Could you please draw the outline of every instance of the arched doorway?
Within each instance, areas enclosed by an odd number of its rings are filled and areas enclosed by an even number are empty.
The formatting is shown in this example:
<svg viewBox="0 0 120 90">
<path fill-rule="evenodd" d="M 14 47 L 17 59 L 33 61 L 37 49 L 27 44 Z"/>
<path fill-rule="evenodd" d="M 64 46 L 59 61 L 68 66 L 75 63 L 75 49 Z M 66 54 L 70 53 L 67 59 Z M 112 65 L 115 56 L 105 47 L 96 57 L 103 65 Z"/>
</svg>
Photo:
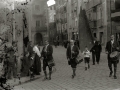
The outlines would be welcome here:
<svg viewBox="0 0 120 90">
<path fill-rule="evenodd" d="M 34 36 L 34 44 L 37 44 L 42 45 L 43 43 L 43 38 L 41 33 L 36 33 Z"/>
</svg>

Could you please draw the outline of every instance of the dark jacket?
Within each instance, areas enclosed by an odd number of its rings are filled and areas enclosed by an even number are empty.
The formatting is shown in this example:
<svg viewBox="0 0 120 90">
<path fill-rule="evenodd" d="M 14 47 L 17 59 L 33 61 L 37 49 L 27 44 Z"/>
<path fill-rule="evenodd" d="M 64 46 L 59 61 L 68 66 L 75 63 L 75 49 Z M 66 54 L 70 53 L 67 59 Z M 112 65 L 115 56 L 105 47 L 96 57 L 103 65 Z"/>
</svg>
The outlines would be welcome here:
<svg viewBox="0 0 120 90">
<path fill-rule="evenodd" d="M 53 55 L 53 47 L 50 45 L 48 45 L 47 48 L 47 52 L 44 52 L 45 48 L 45 45 L 43 48 L 41 54 L 42 57 L 44 57 L 44 59 L 48 60 L 52 60 L 53 58 L 52 53 Z"/>
<path fill-rule="evenodd" d="M 119 51 L 117 50 L 118 44 L 116 41 L 114 41 L 113 46 L 112 48 L 112 44 L 111 41 L 108 41 L 106 45 L 106 49 L 105 47 L 106 51 L 108 51 L 108 53 L 110 53 L 114 51 Z"/>
<path fill-rule="evenodd" d="M 100 44 L 96 44 L 98 45 L 95 45 L 94 49 L 95 47 L 95 53 L 100 53 L 102 50 L 102 48 Z"/>
<path fill-rule="evenodd" d="M 71 46 L 70 44 L 67 48 L 66 54 L 67 58 L 67 59 L 76 58 L 79 53 L 79 49 L 78 46 L 74 45 L 72 51 L 76 52 L 74 54 L 71 54 Z M 72 55 L 72 57 L 70 56 Z"/>
<path fill-rule="evenodd" d="M 98 44 L 97 40 L 94 45 L 91 49 L 90 52 L 95 53 L 100 53 L 102 51 L 102 47 L 101 44 Z"/>
<path fill-rule="evenodd" d="M 95 46 L 96 48 L 95 44 L 91 49 L 90 52 L 95 53 Z"/>
</svg>

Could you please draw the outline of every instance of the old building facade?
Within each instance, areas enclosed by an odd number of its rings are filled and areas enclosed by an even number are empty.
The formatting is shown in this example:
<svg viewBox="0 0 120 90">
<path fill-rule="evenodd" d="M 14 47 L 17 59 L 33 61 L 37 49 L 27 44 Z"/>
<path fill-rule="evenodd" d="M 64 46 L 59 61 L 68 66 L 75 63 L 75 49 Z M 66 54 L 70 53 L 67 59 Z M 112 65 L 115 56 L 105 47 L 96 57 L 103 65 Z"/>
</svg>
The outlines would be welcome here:
<svg viewBox="0 0 120 90">
<path fill-rule="evenodd" d="M 81 2 L 83 0 L 56 0 L 56 17 L 57 27 L 57 31 L 60 36 L 60 33 L 62 38 L 63 36 L 62 40 L 68 40 L 72 39 L 77 40 L 79 38 L 78 27 L 79 16 L 80 12 L 80 8 Z"/>
<path fill-rule="evenodd" d="M 110 7 L 111 11 L 111 30 L 114 35 L 115 35 L 116 39 L 119 43 L 120 46 L 120 1 L 118 0 L 111 0 L 111 9 Z"/>
<path fill-rule="evenodd" d="M 55 4 L 56 10 L 56 20 L 57 34 L 57 39 L 59 42 L 63 42 L 63 41 L 68 39 L 68 38 L 67 34 L 68 36 L 67 28 L 67 0 L 55 0 L 56 2 L 56 6 Z"/>
<path fill-rule="evenodd" d="M 107 4 L 106 0 L 88 0 L 86 3 L 86 12 L 89 22 L 90 27 L 94 37 L 98 39 L 97 40 L 101 42 L 102 45 L 105 45 L 107 40 L 107 18 L 108 20 L 107 13 Z"/>
<path fill-rule="evenodd" d="M 34 44 L 38 44 L 37 43 L 41 45 L 43 44 L 46 39 L 48 39 L 47 23 L 48 21 L 47 22 L 48 18 L 48 9 L 47 11 L 48 7 L 47 4 L 47 0 L 35 0 L 34 2 L 33 0 L 32 7 L 32 12 L 31 19 L 32 19 L 30 23 L 31 23 L 31 28 L 30 26 L 31 30 L 31 39 Z"/>
<path fill-rule="evenodd" d="M 57 36 L 56 34 L 57 34 L 56 24 L 55 20 L 56 22 L 55 18 L 56 20 L 56 14 L 55 5 L 52 5 L 48 7 L 48 13 L 49 17 L 48 15 L 49 19 L 49 23 L 48 21 L 49 25 L 49 33 L 48 31 L 49 35 L 49 40 L 51 43 L 52 45 L 54 43 L 54 39 L 55 41 Z"/>
</svg>

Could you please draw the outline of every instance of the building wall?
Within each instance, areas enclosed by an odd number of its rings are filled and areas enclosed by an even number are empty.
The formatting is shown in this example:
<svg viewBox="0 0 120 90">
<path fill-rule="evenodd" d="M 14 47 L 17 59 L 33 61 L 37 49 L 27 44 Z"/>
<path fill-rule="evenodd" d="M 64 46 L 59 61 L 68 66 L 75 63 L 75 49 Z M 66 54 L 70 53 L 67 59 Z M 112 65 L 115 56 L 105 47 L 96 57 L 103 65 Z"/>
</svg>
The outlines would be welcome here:
<svg viewBox="0 0 120 90">
<path fill-rule="evenodd" d="M 54 41 L 55 40 L 56 40 L 57 35 L 55 34 L 57 34 L 56 21 L 56 10 L 55 5 L 50 6 L 48 7 L 49 19 L 49 40 L 52 45 Z"/>
<path fill-rule="evenodd" d="M 111 16 L 112 22 L 111 29 L 112 27 L 112 32 L 115 36 L 115 38 L 119 43 L 120 46 L 120 1 L 119 0 L 115 0 L 115 2 L 112 1 L 114 0 L 112 0 L 111 5 Z"/>
<path fill-rule="evenodd" d="M 96 37 L 98 41 L 100 41 L 102 45 L 105 45 L 107 41 L 107 32 L 108 34 L 107 27 L 108 23 L 107 22 L 108 19 L 107 14 L 108 13 L 107 10 L 107 4 L 106 0 L 88 0 L 88 2 L 86 4 L 86 11 L 90 26 L 91 29 L 93 33 L 94 37 Z"/>
<path fill-rule="evenodd" d="M 46 21 L 48 16 L 47 13 L 48 15 L 47 11 L 48 13 L 47 8 L 48 8 L 47 5 L 47 0 L 35 0 L 34 2 L 33 0 L 32 7 L 32 13 L 31 18 L 32 16 L 31 25 L 31 33 L 35 33 L 35 30 L 37 34 L 38 32 L 42 34 L 43 40 L 49 39 L 48 38 L 48 37 L 47 33 L 48 35 L 47 30 L 47 21 Z M 36 34 L 32 34 L 31 37 L 31 41 L 32 39 L 33 44 L 36 44 L 34 43 L 35 41 L 34 36 L 32 36 Z M 37 27 L 36 25 L 37 23 Z"/>
<path fill-rule="evenodd" d="M 56 0 L 56 16 L 58 20 L 56 21 L 58 21 L 57 24 L 57 31 L 60 33 L 62 33 L 67 36 L 67 37 L 68 38 L 63 40 L 77 39 L 76 37 L 78 33 L 78 24 L 80 9 L 80 4 L 81 0 Z M 61 18 L 66 21 L 63 23 L 62 21 L 62 24 L 60 19 L 61 19 Z M 66 11 L 62 9 L 66 8 L 67 9 Z M 63 18 L 61 17 L 65 17 Z"/>
<path fill-rule="evenodd" d="M 67 34 L 67 0 L 56 0 L 56 6 L 55 4 L 56 10 L 56 20 L 57 32 L 59 39 L 60 42 L 64 42 L 62 41 L 67 40 L 67 36 L 66 38 Z"/>
</svg>

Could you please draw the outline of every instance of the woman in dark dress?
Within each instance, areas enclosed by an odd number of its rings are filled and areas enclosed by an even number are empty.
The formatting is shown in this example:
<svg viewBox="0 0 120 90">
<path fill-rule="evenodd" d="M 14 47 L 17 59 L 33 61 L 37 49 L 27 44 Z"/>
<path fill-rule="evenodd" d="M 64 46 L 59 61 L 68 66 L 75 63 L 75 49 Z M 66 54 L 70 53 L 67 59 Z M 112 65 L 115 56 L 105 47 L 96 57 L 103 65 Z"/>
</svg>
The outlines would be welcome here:
<svg viewBox="0 0 120 90">
<path fill-rule="evenodd" d="M 41 69 L 41 63 L 40 59 L 41 55 L 40 53 L 40 49 L 37 44 L 35 47 L 34 45 L 33 51 L 35 52 L 34 65 L 34 74 L 39 75 L 40 75 Z"/>
</svg>

